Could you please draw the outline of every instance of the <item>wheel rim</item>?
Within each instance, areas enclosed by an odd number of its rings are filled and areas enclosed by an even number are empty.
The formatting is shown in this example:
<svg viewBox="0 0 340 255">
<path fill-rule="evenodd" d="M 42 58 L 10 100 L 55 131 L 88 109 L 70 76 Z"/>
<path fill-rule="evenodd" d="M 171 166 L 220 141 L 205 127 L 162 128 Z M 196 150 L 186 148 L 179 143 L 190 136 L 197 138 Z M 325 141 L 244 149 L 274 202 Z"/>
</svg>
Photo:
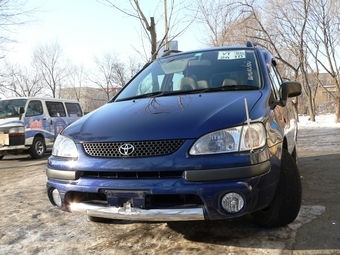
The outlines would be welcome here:
<svg viewBox="0 0 340 255">
<path fill-rule="evenodd" d="M 37 142 L 36 145 L 35 149 L 36 147 L 36 152 L 38 155 L 42 155 L 44 152 L 44 146 L 42 142 Z"/>
</svg>

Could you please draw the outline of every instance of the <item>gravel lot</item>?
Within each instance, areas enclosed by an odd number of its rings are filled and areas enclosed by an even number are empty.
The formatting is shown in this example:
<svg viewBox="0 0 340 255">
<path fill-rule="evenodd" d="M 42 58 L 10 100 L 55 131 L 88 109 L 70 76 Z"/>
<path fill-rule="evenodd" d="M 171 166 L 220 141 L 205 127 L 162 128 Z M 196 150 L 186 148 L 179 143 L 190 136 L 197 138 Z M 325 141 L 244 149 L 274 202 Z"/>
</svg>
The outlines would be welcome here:
<svg viewBox="0 0 340 255">
<path fill-rule="evenodd" d="M 299 145 L 300 153 L 299 166 L 303 184 L 303 205 L 296 221 L 286 227 L 275 229 L 263 229 L 256 226 L 250 216 L 227 221 L 151 223 L 119 221 L 109 224 L 89 222 L 86 216 L 62 212 L 52 207 L 47 198 L 45 190 L 46 177 L 45 168 L 48 155 L 42 160 L 33 160 L 26 156 L 6 156 L 0 163 L 0 190 L 1 194 L 0 207 L 1 220 L 0 229 L 0 254 L 205 254 L 340 254 L 340 208 L 338 194 L 340 178 L 339 170 L 340 160 L 340 140 L 338 128 L 320 129 L 300 129 L 299 138 Z"/>
</svg>

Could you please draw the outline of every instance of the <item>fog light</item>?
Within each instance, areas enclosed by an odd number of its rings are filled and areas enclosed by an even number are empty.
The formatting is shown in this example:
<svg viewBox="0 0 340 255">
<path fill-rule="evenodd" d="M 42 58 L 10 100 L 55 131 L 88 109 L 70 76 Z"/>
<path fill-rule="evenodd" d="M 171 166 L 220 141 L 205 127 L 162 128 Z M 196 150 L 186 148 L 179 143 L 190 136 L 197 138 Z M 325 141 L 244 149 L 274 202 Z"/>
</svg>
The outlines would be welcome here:
<svg viewBox="0 0 340 255">
<path fill-rule="evenodd" d="M 233 193 L 228 193 L 224 195 L 221 201 L 221 204 L 224 210 L 225 210 L 229 213 L 236 213 L 243 209 L 244 204 L 244 200 L 242 196 L 237 193 L 235 193 L 231 192 Z"/>
<path fill-rule="evenodd" d="M 52 194 L 51 192 L 53 201 L 54 202 L 56 206 L 60 207 L 62 206 L 62 202 L 59 191 L 57 189 L 53 189 Z"/>
</svg>

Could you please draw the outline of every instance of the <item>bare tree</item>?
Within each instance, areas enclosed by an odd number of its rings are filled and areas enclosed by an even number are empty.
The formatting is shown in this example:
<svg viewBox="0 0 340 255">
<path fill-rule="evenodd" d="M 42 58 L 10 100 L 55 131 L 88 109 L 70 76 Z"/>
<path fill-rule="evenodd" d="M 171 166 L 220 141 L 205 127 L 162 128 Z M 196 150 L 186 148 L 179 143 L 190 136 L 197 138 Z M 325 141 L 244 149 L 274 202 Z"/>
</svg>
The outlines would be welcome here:
<svg viewBox="0 0 340 255">
<path fill-rule="evenodd" d="M 155 59 L 160 49 L 164 46 L 167 51 L 168 47 L 168 43 L 173 40 L 185 31 L 193 22 L 194 18 L 187 19 L 191 16 L 184 16 L 184 18 L 179 18 L 179 12 L 187 9 L 186 6 L 185 1 L 180 2 L 179 4 L 175 4 L 175 0 L 169 0 L 170 4 L 168 8 L 167 4 L 167 0 L 163 0 L 164 10 L 163 14 L 159 14 L 159 20 L 156 21 L 155 16 L 151 16 L 149 21 L 138 0 L 129 0 L 130 5 L 131 9 L 126 9 L 119 7 L 121 6 L 110 0 L 96 0 L 100 3 L 113 8 L 130 17 L 138 19 L 140 24 L 142 27 L 143 35 L 147 38 L 149 43 L 151 46 L 151 59 Z M 162 20 L 164 20 L 165 26 L 163 35 L 159 41 L 157 38 L 156 25 Z M 150 58 L 149 54 L 145 54 L 145 59 L 147 62 Z M 159 9 L 160 3 L 155 7 L 155 10 Z M 179 25 L 183 26 L 179 30 Z M 143 55 L 140 51 L 139 54 Z"/>
<path fill-rule="evenodd" d="M 31 17 L 35 13 L 36 9 L 30 9 L 26 8 L 27 6 L 28 0 L 0 0 L 0 59 L 5 59 L 6 52 L 10 50 L 10 44 L 16 42 L 15 37 L 15 33 L 17 28 L 29 22 Z M 7 84 L 8 80 L 8 73 L 4 72 L 4 69 L 1 69 L 0 76 L 2 80 L 0 86 L 0 93 L 6 95 Z M 6 80 L 5 84 L 3 80 Z M 8 63 L 3 63 L 6 65 Z"/>
<path fill-rule="evenodd" d="M 47 85 L 53 98 L 60 97 L 59 93 L 63 86 L 64 86 L 67 79 L 72 72 L 70 68 L 70 61 L 65 58 L 63 54 L 63 50 L 58 42 L 47 43 L 47 44 L 36 47 L 33 51 L 33 64 L 38 74 L 39 72 L 42 78 L 42 82 Z"/>
<path fill-rule="evenodd" d="M 70 66 L 69 74 L 67 81 L 68 86 L 64 87 L 61 92 L 61 97 L 66 98 L 77 99 L 75 100 L 81 101 L 82 96 L 82 92 L 85 86 L 86 86 L 87 76 L 85 69 L 83 65 L 79 66 Z"/>
<path fill-rule="evenodd" d="M 310 0 L 311 4 L 311 10 L 308 24 L 310 33 L 308 35 L 309 44 L 307 45 L 310 54 L 314 60 L 316 65 L 316 74 L 320 73 L 320 69 L 329 74 L 336 88 L 336 93 L 333 93 L 326 88 L 317 75 L 316 78 L 318 82 L 329 94 L 333 99 L 336 105 L 336 115 L 335 122 L 340 122 L 340 65 L 339 61 L 340 57 L 339 53 L 340 47 L 340 16 L 339 12 L 340 4 L 339 0 L 324 0 L 318 1 L 314 0 Z"/>
<path fill-rule="evenodd" d="M 27 6 L 28 0 L 0 0 L 0 51 L 4 52 L 8 50 L 7 47 L 9 43 L 17 42 L 14 38 L 15 36 L 16 29 L 21 26 L 24 25 L 30 21 L 31 17 L 36 11 L 36 9 L 28 9 Z M 2 54 L 1 58 L 5 57 Z"/>
<path fill-rule="evenodd" d="M 205 27 L 206 35 L 206 44 L 210 46 L 221 46 L 229 44 L 236 44 L 245 43 L 245 30 L 246 26 L 245 24 L 248 18 L 249 14 L 245 14 L 241 5 L 235 1 L 213 0 L 208 1 L 204 0 L 195 0 L 193 8 L 197 10 L 197 19 L 199 23 Z"/>
<path fill-rule="evenodd" d="M 269 24 L 274 25 L 271 29 L 265 23 L 263 31 L 275 31 L 276 35 L 270 35 L 270 32 L 266 33 L 267 37 L 262 41 L 267 41 L 268 38 L 274 38 L 272 45 L 275 52 L 288 68 L 289 66 L 295 73 L 295 80 L 299 75 L 307 99 L 309 116 L 311 121 L 315 121 L 315 98 L 318 86 L 312 80 L 316 80 L 317 84 L 322 85 L 320 77 L 320 70 L 325 70 L 333 78 L 333 83 L 336 87 L 337 93 L 329 92 L 337 106 L 336 115 L 336 122 L 340 121 L 340 97 L 339 62 L 338 64 L 339 56 L 337 53 L 340 46 L 339 17 L 338 10 L 340 6 L 340 2 L 336 0 L 324 0 L 320 1 L 312 0 L 294 1 L 270 0 L 262 11 L 269 10 Z"/>
<path fill-rule="evenodd" d="M 292 70 L 294 74 L 293 79 L 300 79 L 305 93 L 307 97 L 308 108 L 310 119 L 311 121 L 315 121 L 315 109 L 314 102 L 316 93 L 316 89 L 311 86 L 310 78 L 308 70 L 310 69 L 310 62 L 308 62 L 308 52 L 306 49 L 306 43 L 307 25 L 311 6 L 309 0 L 297 1 L 288 1 L 270 0 L 267 7 L 274 11 L 267 13 L 270 14 L 269 19 L 270 24 L 275 25 L 271 29 L 277 33 L 269 37 L 275 39 L 272 44 L 272 47 L 275 51 L 275 53 L 285 66 Z"/>
<path fill-rule="evenodd" d="M 126 69 L 125 64 L 119 61 L 115 61 L 117 62 L 114 62 L 112 68 L 113 66 L 113 77 L 114 87 L 119 89 L 120 90 L 126 83 L 128 79 L 126 73 Z"/>
<path fill-rule="evenodd" d="M 133 57 L 129 57 L 129 59 L 127 65 L 128 72 L 126 73 L 127 77 L 125 78 L 127 78 L 126 82 L 134 76 L 142 69 L 143 65 L 142 63 L 137 60 Z"/>
<path fill-rule="evenodd" d="M 125 65 L 119 61 L 119 57 L 113 53 L 104 53 L 101 58 L 96 57 L 95 60 L 96 67 L 97 67 L 95 72 L 93 72 L 91 77 L 89 77 L 89 80 L 102 90 L 106 94 L 107 100 L 108 100 L 121 89 L 122 86 L 124 86 L 127 80 Z"/>
<path fill-rule="evenodd" d="M 43 92 L 43 87 L 41 83 L 41 77 L 36 73 L 31 71 L 24 67 L 17 65 L 13 65 L 7 62 L 3 68 L 5 75 L 2 76 L 2 84 L 1 89 L 4 94 L 15 97 L 25 97 L 36 96 Z"/>
</svg>

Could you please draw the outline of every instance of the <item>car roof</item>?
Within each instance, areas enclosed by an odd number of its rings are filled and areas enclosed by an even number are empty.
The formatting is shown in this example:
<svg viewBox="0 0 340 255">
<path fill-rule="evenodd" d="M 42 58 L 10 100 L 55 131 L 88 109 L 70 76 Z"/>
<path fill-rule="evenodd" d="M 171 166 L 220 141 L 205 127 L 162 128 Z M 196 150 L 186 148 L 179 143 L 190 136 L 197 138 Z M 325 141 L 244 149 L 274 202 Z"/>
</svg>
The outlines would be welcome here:
<svg viewBox="0 0 340 255">
<path fill-rule="evenodd" d="M 274 63 L 274 65 L 276 65 L 276 61 L 275 59 L 270 52 L 266 50 L 261 48 L 254 44 L 249 40 L 248 40 L 246 44 L 247 45 L 231 45 L 227 46 L 209 47 L 198 49 L 193 50 L 185 51 L 172 50 L 165 52 L 161 58 L 167 57 L 169 56 L 187 54 L 200 52 L 204 52 L 220 50 L 242 50 L 257 49 L 263 54 L 265 61 L 267 64 Z"/>
<path fill-rule="evenodd" d="M 78 102 L 77 100 L 73 99 L 54 98 L 48 97 L 14 97 L 10 98 L 2 98 L 0 101 L 5 100 L 13 100 L 18 99 L 35 100 L 52 101 L 65 102 Z"/>
<path fill-rule="evenodd" d="M 209 47 L 192 50 L 187 51 L 171 50 L 165 52 L 162 56 L 163 57 L 176 54 L 176 55 L 179 54 L 179 55 L 183 54 L 199 52 L 203 52 L 221 50 L 234 50 L 254 48 L 257 47 L 257 46 L 253 44 L 249 39 L 246 44 L 247 45 L 229 45 L 223 46 Z"/>
</svg>

